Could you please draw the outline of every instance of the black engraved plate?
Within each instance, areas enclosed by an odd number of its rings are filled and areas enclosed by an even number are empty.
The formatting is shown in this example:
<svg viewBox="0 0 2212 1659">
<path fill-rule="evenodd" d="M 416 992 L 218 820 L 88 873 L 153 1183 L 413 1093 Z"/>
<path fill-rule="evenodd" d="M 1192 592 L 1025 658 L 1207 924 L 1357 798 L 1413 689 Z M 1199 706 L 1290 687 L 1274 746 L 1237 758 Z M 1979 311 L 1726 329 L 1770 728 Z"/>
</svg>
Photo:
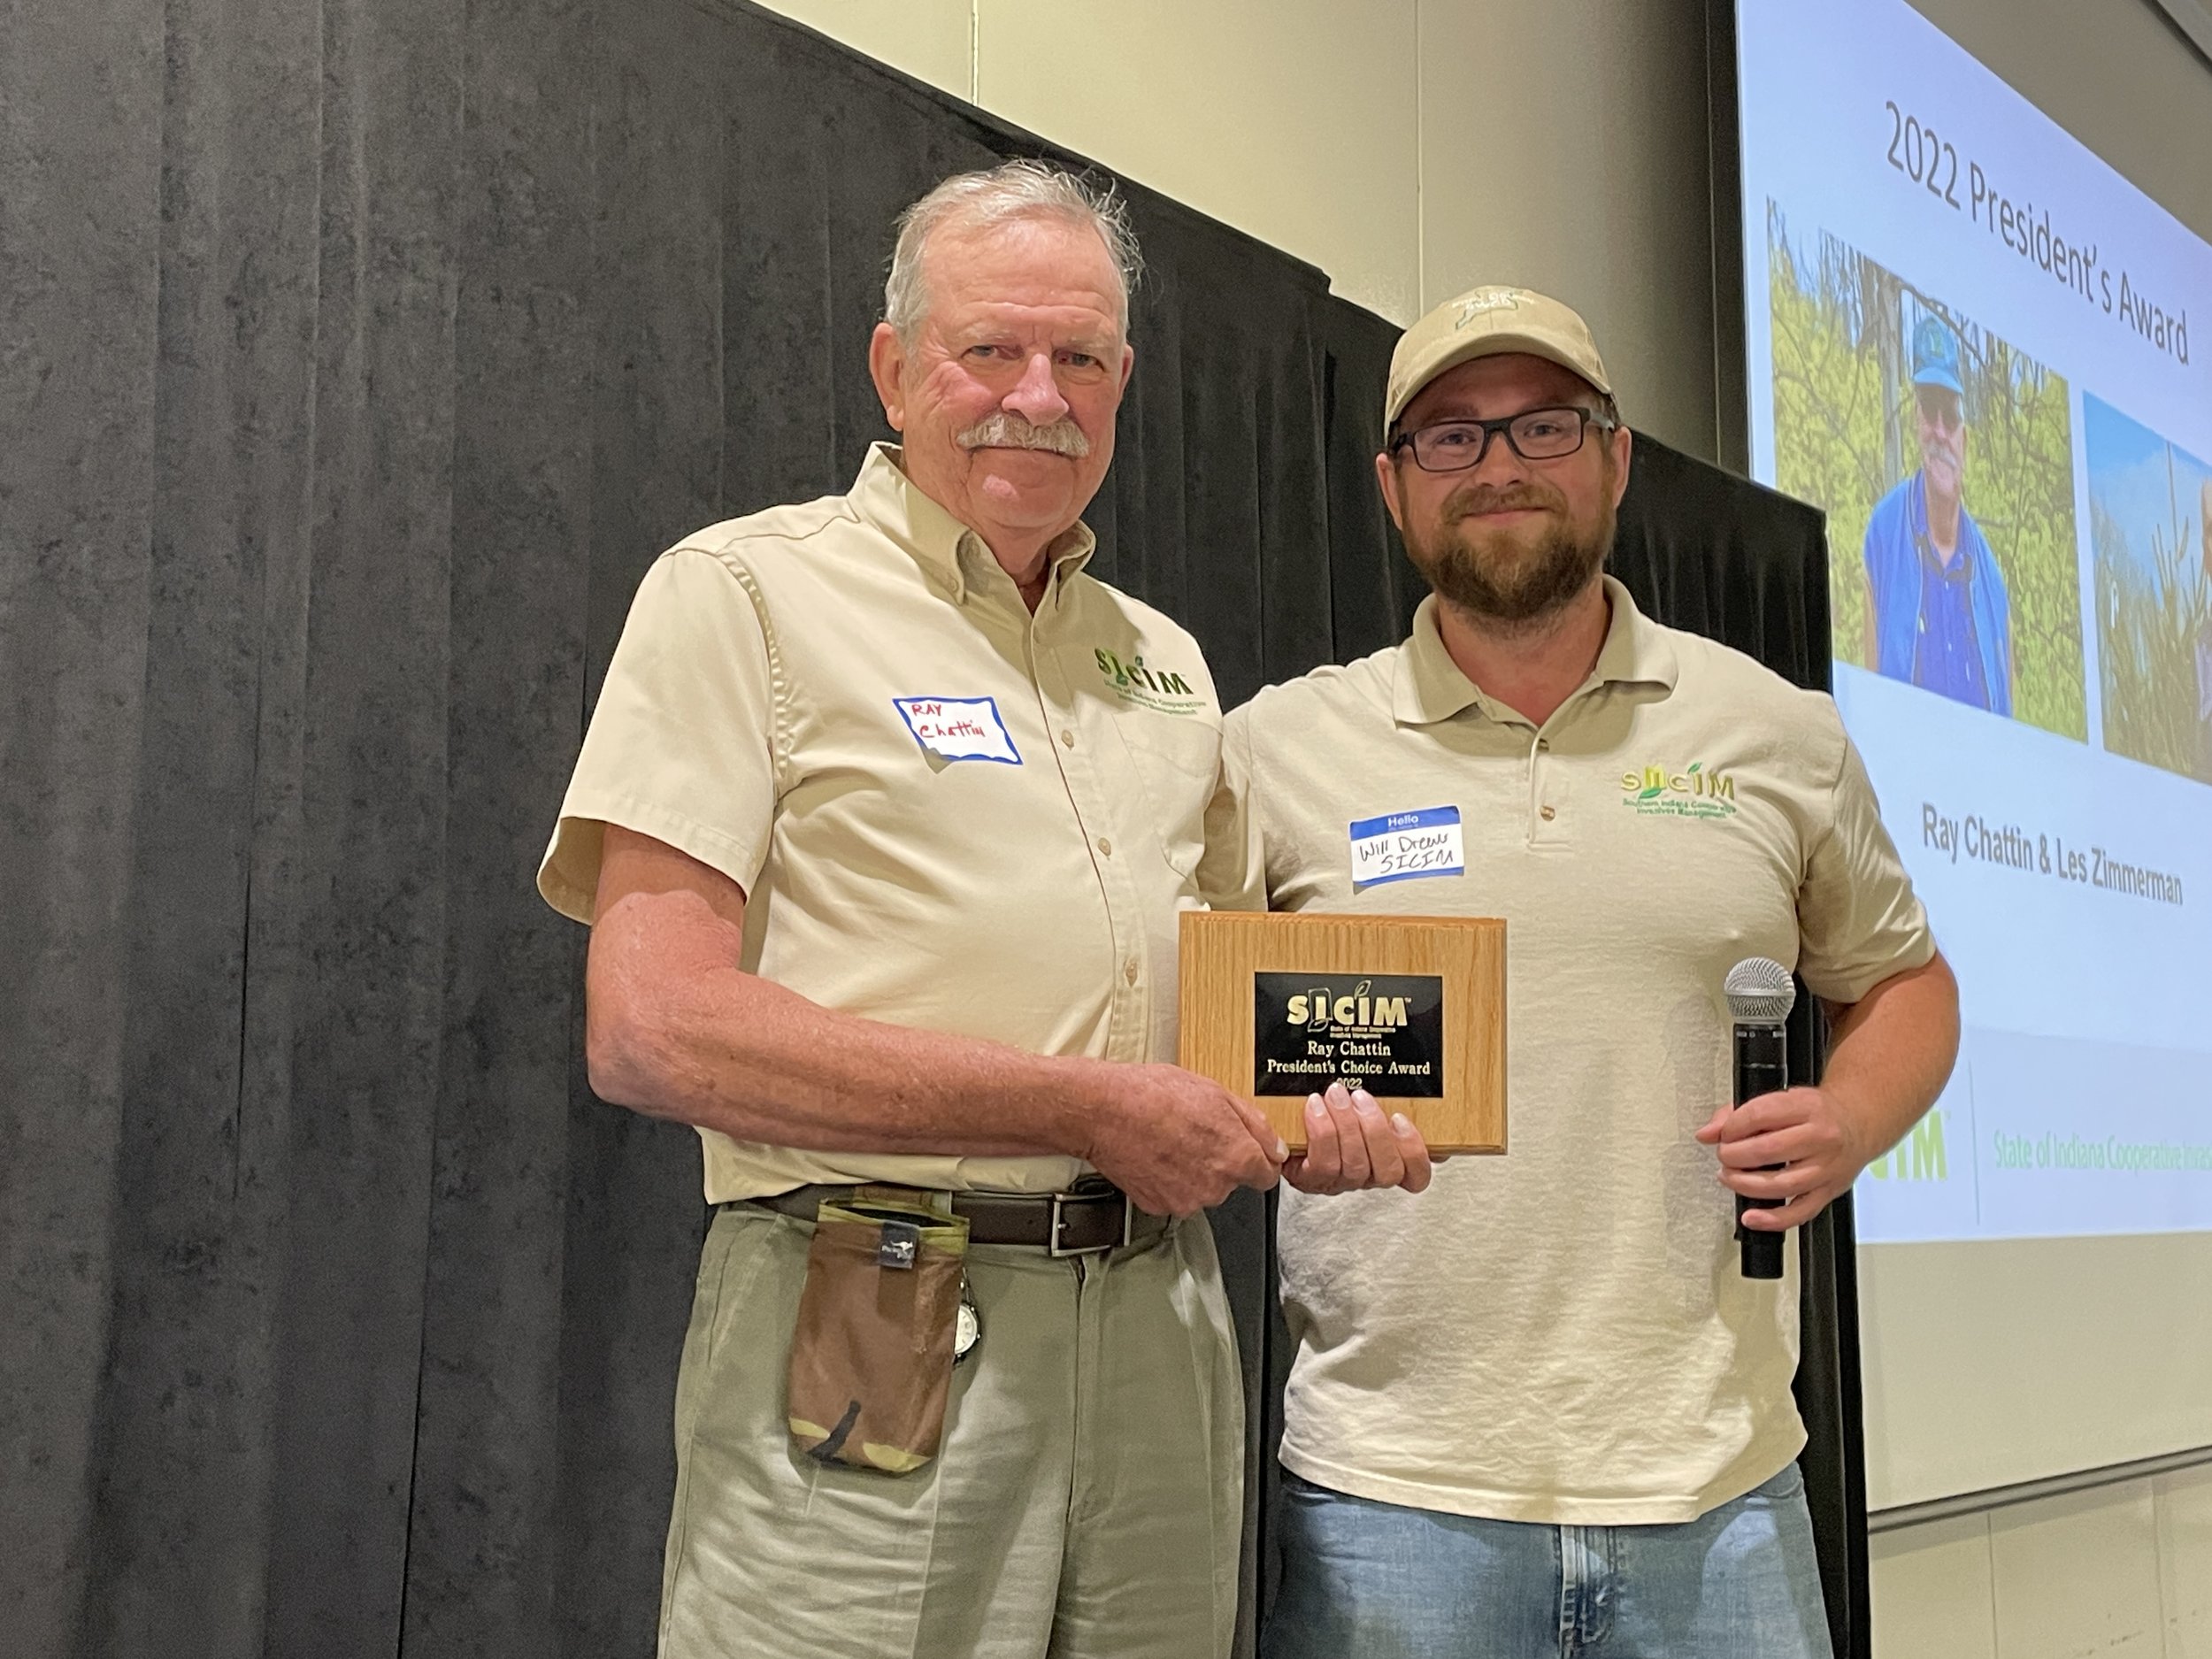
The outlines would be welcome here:
<svg viewBox="0 0 2212 1659">
<path fill-rule="evenodd" d="M 1260 972 L 1254 974 L 1254 1096 L 1305 1096 L 1339 1079 L 1384 1098 L 1441 1098 L 1444 1094 L 1443 979 L 1439 975 L 1367 975 Z"/>
</svg>

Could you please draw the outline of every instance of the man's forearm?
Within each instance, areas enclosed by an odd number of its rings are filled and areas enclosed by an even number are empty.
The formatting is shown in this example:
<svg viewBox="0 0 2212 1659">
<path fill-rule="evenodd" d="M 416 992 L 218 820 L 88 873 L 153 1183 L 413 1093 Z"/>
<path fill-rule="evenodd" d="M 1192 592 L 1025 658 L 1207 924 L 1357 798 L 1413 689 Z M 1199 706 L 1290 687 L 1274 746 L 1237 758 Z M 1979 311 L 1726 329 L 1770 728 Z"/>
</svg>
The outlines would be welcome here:
<svg viewBox="0 0 2212 1659">
<path fill-rule="evenodd" d="M 1959 1047 L 1957 983 L 1939 954 L 1923 967 L 1893 976 L 1837 1017 L 1822 1089 L 1844 1105 L 1861 1141 L 1862 1164 L 1893 1147 L 1932 1104 L 1950 1076 Z"/>
<path fill-rule="evenodd" d="M 1103 1096 L 1102 1062 L 1041 1056 L 987 1041 L 889 1025 L 827 1010 L 791 991 L 719 961 L 700 960 L 683 974 L 654 973 L 654 995 L 633 995 L 624 982 L 644 961 L 627 959 L 635 942 L 609 929 L 595 939 L 587 981 L 587 1052 L 594 1090 L 611 1102 L 744 1140 L 807 1149 L 975 1156 L 1087 1155 L 1094 1124 L 1087 1103 Z"/>
</svg>

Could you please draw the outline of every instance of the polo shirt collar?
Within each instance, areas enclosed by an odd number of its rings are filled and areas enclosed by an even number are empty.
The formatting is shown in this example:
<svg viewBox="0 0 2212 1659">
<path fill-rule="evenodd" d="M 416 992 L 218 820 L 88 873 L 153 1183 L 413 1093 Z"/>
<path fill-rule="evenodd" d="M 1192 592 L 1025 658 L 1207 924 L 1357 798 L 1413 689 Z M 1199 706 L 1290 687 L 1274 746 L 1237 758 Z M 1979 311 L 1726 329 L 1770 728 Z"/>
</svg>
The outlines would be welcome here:
<svg viewBox="0 0 2212 1659">
<path fill-rule="evenodd" d="M 1625 586 L 1609 573 L 1601 578 L 1611 603 L 1611 620 L 1590 684 L 1652 684 L 1671 691 L 1677 683 L 1678 669 L 1677 656 L 1664 629 L 1643 616 Z"/>
<path fill-rule="evenodd" d="M 1432 593 L 1417 607 L 1409 638 L 1400 648 L 1393 694 L 1394 715 L 1401 724 L 1425 725 L 1446 721 L 1474 705 L 1493 720 L 1507 719 L 1510 712 L 1489 698 L 1463 674 L 1447 651 L 1437 626 L 1438 598 Z M 1607 634 L 1585 688 L 1612 684 L 1653 684 L 1672 690 L 1678 677 L 1677 656 L 1663 630 L 1641 615 L 1625 586 L 1609 574 L 1601 577 L 1611 609 Z"/>
<path fill-rule="evenodd" d="M 973 580 L 986 567 L 996 568 L 995 557 L 980 536 L 911 481 L 902 469 L 902 450 L 896 443 L 874 442 L 847 498 L 858 518 L 898 544 L 959 602 L 964 602 Z M 1047 556 L 1055 573 L 1054 592 L 1087 564 L 1095 548 L 1095 537 L 1080 521 L 1050 543 Z"/>
</svg>

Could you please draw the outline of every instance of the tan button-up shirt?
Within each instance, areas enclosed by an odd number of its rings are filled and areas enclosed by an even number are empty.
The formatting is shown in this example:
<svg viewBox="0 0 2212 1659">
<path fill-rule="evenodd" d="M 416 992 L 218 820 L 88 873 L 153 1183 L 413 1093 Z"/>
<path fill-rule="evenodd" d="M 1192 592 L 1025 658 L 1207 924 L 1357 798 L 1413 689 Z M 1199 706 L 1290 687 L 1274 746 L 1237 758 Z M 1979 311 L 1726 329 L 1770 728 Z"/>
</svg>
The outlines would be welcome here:
<svg viewBox="0 0 2212 1659">
<path fill-rule="evenodd" d="M 987 546 L 905 479 L 895 447 L 874 448 L 849 495 L 773 510 L 701 531 L 660 557 L 640 585 L 538 878 L 541 893 L 566 916 L 591 920 L 603 826 L 612 822 L 672 845 L 731 877 L 747 894 L 743 966 L 826 1006 L 880 1021 L 1001 1041 L 1034 1052 L 1140 1062 L 1175 1056 L 1177 912 L 1201 904 L 1205 816 L 1219 780 L 1220 710 L 1196 642 L 1165 616 L 1082 572 L 1094 541 L 1080 525 L 1049 549 L 1050 581 L 1033 618 Z M 830 1154 L 736 1141 L 703 1130 L 710 1202 L 763 1195 L 809 1182 L 887 1181 L 946 1189 L 1054 1191 L 1083 1172 L 1076 1160 Z M 1217 850 L 1204 879 L 1233 892 L 1247 872 Z"/>
<path fill-rule="evenodd" d="M 1742 1279 L 1716 1154 L 1692 1136 L 1731 1092 L 1730 1027 L 1721 987 L 1731 965 L 1755 954 L 1796 967 L 1815 994 L 1844 1004 L 1932 956 L 1932 937 L 1831 699 L 1791 686 L 1740 653 L 1646 619 L 1609 577 L 1610 626 L 1590 679 L 1539 729 L 1468 681 L 1444 648 L 1429 599 L 1403 646 L 1266 691 L 1226 720 L 1225 759 L 1263 832 L 1266 888 L 1276 910 L 1503 917 L 1508 924 L 1508 1154 L 1451 1159 L 1425 1194 L 1284 1194 L 1279 1243 L 1286 1314 L 1300 1345 L 1288 1389 L 1282 1462 L 1312 1481 L 1379 1501 L 1486 1517 L 1589 1526 L 1686 1521 L 1776 1475 L 1804 1442 L 1789 1388 L 1797 1355 L 1797 1285 Z M 1443 810 L 1458 814 L 1464 872 L 1354 886 L 1349 825 L 1388 815 Z"/>
</svg>

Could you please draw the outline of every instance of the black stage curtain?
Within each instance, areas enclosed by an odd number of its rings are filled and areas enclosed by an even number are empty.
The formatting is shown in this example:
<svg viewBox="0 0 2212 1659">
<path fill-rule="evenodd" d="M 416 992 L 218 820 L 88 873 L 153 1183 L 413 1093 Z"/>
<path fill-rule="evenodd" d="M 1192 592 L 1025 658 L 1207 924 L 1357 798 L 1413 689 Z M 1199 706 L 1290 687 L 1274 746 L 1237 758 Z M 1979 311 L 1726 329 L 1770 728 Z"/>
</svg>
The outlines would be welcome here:
<svg viewBox="0 0 2212 1659">
<path fill-rule="evenodd" d="M 880 419 L 863 366 L 894 211 L 943 173 L 1048 148 L 766 13 L 722 1 L 82 0 L 13 9 L 0 67 L 0 935 L 9 945 L 0 1011 L 0 1650 L 43 1655 L 603 1655 L 649 1652 L 671 1472 L 671 1389 L 703 1224 L 694 1138 L 593 1101 L 578 1061 L 580 932 L 543 909 L 530 879 L 631 591 L 657 549 L 703 522 L 846 486 Z M 1414 595 L 1367 475 L 1392 328 L 1327 295 L 1321 274 L 1159 196 L 1130 188 L 1152 270 L 1136 310 L 1140 366 L 1098 525 L 1101 573 L 1182 616 L 1202 639 L 1226 698 L 1394 638 Z M 1661 613 L 1754 648 L 1809 681 L 1821 673 L 1817 521 L 1650 448 L 1621 565 Z M 1272 1443 L 1265 1206 L 1251 1200 L 1217 1218 L 1256 1390 L 1255 1447 Z M 1831 1435 L 1849 1431 L 1849 1251 L 1816 1240 L 1808 1368 Z"/>
</svg>

